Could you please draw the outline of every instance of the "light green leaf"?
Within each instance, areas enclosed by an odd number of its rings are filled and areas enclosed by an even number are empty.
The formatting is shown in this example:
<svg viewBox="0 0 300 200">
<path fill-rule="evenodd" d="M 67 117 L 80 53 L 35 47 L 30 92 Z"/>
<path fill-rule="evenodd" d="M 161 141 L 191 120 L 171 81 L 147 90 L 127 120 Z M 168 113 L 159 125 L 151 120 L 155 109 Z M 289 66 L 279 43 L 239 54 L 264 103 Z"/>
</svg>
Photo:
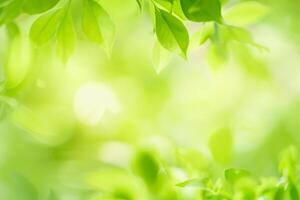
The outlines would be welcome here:
<svg viewBox="0 0 300 200">
<path fill-rule="evenodd" d="M 44 12 L 52 8 L 57 4 L 59 0 L 25 0 L 23 7 L 23 11 L 26 13 L 31 14 L 35 14 Z"/>
<path fill-rule="evenodd" d="M 104 42 L 105 47 L 110 51 L 112 47 L 114 41 L 115 35 L 115 27 L 110 17 L 107 13 L 100 5 L 100 4 L 93 0 L 85 0 L 84 7 L 84 12 L 82 21 L 82 25 L 83 31 L 87 37 L 87 38 L 93 42 L 101 44 Z"/>
<path fill-rule="evenodd" d="M 31 61 L 31 53 L 32 51 L 30 42 L 27 38 L 19 36 L 16 36 L 12 41 L 12 42 L 8 51 L 7 59 L 6 63 L 4 67 L 6 80 L 5 81 L 5 87 L 8 89 L 12 89 L 20 85 L 25 79 L 30 69 Z"/>
<path fill-rule="evenodd" d="M 228 10 L 226 12 L 224 15 L 224 18 L 227 23 L 236 25 L 237 26 L 248 26 L 258 22 L 259 21 L 265 17 L 268 12 L 269 9 L 264 5 L 258 2 L 254 1 L 246 1 L 241 3 L 240 3 L 232 7 Z"/>
<path fill-rule="evenodd" d="M 227 181 L 231 183 L 234 183 L 240 179 L 244 177 L 246 177 L 250 175 L 251 174 L 247 171 L 242 169 L 237 169 L 229 168 L 231 169 L 227 169 L 224 171 L 224 175 L 226 180 Z"/>
<path fill-rule="evenodd" d="M 0 3 L 0 7 L 4 7 L 10 4 L 13 0 L 1 0 Z"/>
<path fill-rule="evenodd" d="M 185 15 L 189 20 L 198 22 L 217 21 L 221 21 L 221 5 L 219 0 L 180 0 L 182 9 Z"/>
<path fill-rule="evenodd" d="M 186 28 L 182 22 L 180 20 L 163 10 L 156 8 L 155 12 L 156 20 L 156 33 L 158 40 L 164 48 L 165 48 L 171 51 L 175 50 L 179 48 L 183 54 L 185 56 L 186 56 L 187 50 L 189 43 L 189 37 L 188 32 Z"/>
<path fill-rule="evenodd" d="M 57 36 L 57 45 L 56 47 L 57 53 L 61 60 L 65 63 L 73 52 L 75 48 L 76 35 L 71 15 L 68 12 L 64 17 L 58 29 Z"/>
<path fill-rule="evenodd" d="M 42 45 L 48 42 L 55 34 L 60 23 L 64 13 L 63 10 L 56 10 L 56 11 L 40 16 L 33 24 L 30 31 L 30 36 L 31 40 L 35 42 L 38 45 Z"/>
<path fill-rule="evenodd" d="M 224 164 L 228 162 L 231 158 L 233 149 L 233 139 L 232 135 L 231 130 L 227 128 L 224 128 L 214 133 L 210 138 L 209 143 L 209 147 L 212 155 L 215 160 L 222 164 Z"/>
<path fill-rule="evenodd" d="M 156 72 L 158 74 L 169 64 L 171 57 L 171 56 L 170 52 L 164 49 L 156 39 L 155 45 L 154 43 L 153 54 L 153 65 Z"/>
</svg>

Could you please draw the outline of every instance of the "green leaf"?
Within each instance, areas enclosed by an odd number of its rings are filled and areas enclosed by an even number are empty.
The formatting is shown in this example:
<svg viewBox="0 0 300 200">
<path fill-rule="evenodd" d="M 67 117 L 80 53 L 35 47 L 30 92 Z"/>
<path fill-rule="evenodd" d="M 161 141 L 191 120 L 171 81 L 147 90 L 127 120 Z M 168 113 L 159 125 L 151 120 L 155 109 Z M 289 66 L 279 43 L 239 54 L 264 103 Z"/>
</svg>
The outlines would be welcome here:
<svg viewBox="0 0 300 200">
<path fill-rule="evenodd" d="M 247 171 L 242 169 L 237 169 L 229 168 L 231 169 L 227 169 L 224 171 L 224 175 L 226 180 L 227 181 L 231 183 L 234 183 L 240 179 L 241 178 L 249 176 L 251 174 Z"/>
<path fill-rule="evenodd" d="M 220 21 L 221 19 L 221 5 L 219 1 L 220 0 L 181 0 L 181 6 L 184 13 L 188 20 L 199 22 L 216 21 Z"/>
<path fill-rule="evenodd" d="M 10 4 L 13 0 L 1 0 L 0 3 L 0 7 L 4 7 Z"/>
<path fill-rule="evenodd" d="M 23 7 L 23 11 L 26 13 L 31 14 L 35 14 L 44 12 L 54 7 L 59 1 L 60 0 L 25 0 Z"/>
<path fill-rule="evenodd" d="M 26 38 L 20 36 L 16 36 L 12 41 L 10 47 L 8 51 L 7 59 L 4 67 L 5 73 L 5 87 L 8 89 L 12 89 L 20 85 L 25 79 L 30 69 L 31 61 L 31 53 L 32 51 L 30 41 Z"/>
<path fill-rule="evenodd" d="M 38 45 L 42 45 L 48 42 L 55 34 L 60 23 L 64 13 L 62 9 L 40 16 L 33 24 L 30 31 L 30 39 Z"/>
<path fill-rule="evenodd" d="M 11 22 L 11 23 L 6 24 L 6 27 L 7 33 L 10 39 L 14 39 L 16 37 L 20 35 L 20 30 L 16 23 Z"/>
<path fill-rule="evenodd" d="M 298 189 L 296 185 L 294 183 L 290 182 L 289 185 L 289 193 L 292 200 L 299 200 L 299 194 Z"/>
<path fill-rule="evenodd" d="M 64 17 L 58 29 L 57 36 L 57 45 L 56 47 L 57 53 L 61 60 L 65 63 L 73 52 L 75 48 L 76 35 L 71 15 L 68 12 Z"/>
<path fill-rule="evenodd" d="M 184 25 L 180 20 L 163 10 L 156 8 L 155 12 L 156 20 L 156 33 L 158 40 L 164 48 L 165 48 L 171 51 L 175 50 L 179 48 L 184 55 L 185 56 L 186 56 L 187 50 L 189 43 L 189 37 L 188 32 Z"/>
<path fill-rule="evenodd" d="M 22 1 L 24 0 L 16 0 L 8 2 L 9 4 L 4 7 L 0 8 L 0 24 L 3 24 L 8 23 L 15 19 L 21 12 L 22 6 Z"/>
<path fill-rule="evenodd" d="M 114 41 L 115 35 L 115 27 L 110 17 L 107 13 L 100 5 L 100 4 L 93 0 L 85 0 L 84 7 L 84 12 L 82 21 L 82 25 L 83 31 L 89 40 L 93 42 L 101 44 L 104 42 L 105 47 L 110 51 L 112 47 Z"/>
<path fill-rule="evenodd" d="M 231 158 L 233 149 L 233 139 L 232 135 L 231 130 L 227 128 L 224 128 L 214 133 L 210 138 L 209 143 L 209 147 L 211 152 L 214 159 L 220 163 L 223 164 L 227 163 Z"/>
<path fill-rule="evenodd" d="M 159 170 L 159 166 L 155 158 L 150 152 L 143 151 L 137 154 L 134 162 L 134 166 L 133 166 L 135 171 L 147 184 L 151 185 L 155 183 L 156 182 Z"/>
<path fill-rule="evenodd" d="M 141 11 L 143 7 L 143 2 L 144 4 L 143 0 L 136 0 L 137 3 L 140 9 Z"/>
<path fill-rule="evenodd" d="M 153 50 L 153 65 L 156 72 L 158 75 L 170 62 L 171 56 L 170 52 L 164 49 L 156 39 L 156 41 Z"/>
<path fill-rule="evenodd" d="M 237 26 L 248 26 L 258 22 L 259 21 L 265 17 L 268 12 L 269 9 L 267 7 L 260 3 L 255 1 L 246 1 L 241 3 L 240 3 L 232 7 L 228 10 L 226 12 L 224 15 L 224 18 L 227 23 L 236 25 Z"/>
</svg>

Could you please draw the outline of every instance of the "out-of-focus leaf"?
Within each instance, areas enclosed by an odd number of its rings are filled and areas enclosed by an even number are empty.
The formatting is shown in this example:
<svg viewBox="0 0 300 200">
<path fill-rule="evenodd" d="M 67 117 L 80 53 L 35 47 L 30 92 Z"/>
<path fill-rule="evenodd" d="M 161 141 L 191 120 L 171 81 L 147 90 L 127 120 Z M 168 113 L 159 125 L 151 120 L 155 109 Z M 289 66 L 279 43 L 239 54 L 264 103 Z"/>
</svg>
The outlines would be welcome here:
<svg viewBox="0 0 300 200">
<path fill-rule="evenodd" d="M 3 7 L 4 7 L 11 3 L 13 0 L 1 0 L 0 3 L 0 8 Z"/>
<path fill-rule="evenodd" d="M 225 179 L 229 182 L 231 183 L 235 183 L 237 181 L 241 178 L 249 176 L 251 174 L 247 171 L 242 169 L 237 169 L 229 168 L 231 169 L 226 169 L 224 172 Z"/>
<path fill-rule="evenodd" d="M 22 1 L 24 0 L 13 0 L 15 1 L 10 1 L 9 4 L 4 7 L 0 8 L 0 24 L 3 24 L 11 22 L 14 19 L 21 13 L 22 5 Z"/>
<path fill-rule="evenodd" d="M 293 184 L 295 183 L 290 182 L 289 185 L 289 193 L 292 200 L 299 200 L 299 194 L 298 190 L 297 185 Z"/>
<path fill-rule="evenodd" d="M 7 33 L 10 39 L 12 39 L 20 35 L 20 30 L 16 23 L 11 22 L 11 23 L 6 24 L 6 27 Z"/>
<path fill-rule="evenodd" d="M 274 200 L 284 200 L 284 195 L 285 197 L 284 192 L 284 188 L 281 186 L 279 186 L 276 191 L 274 195 Z"/>
<path fill-rule="evenodd" d="M 162 47 L 158 41 L 156 41 L 154 45 L 153 52 L 153 65 L 156 72 L 158 74 L 169 64 L 171 57 L 171 56 L 170 52 L 169 52 Z"/>
<path fill-rule="evenodd" d="M 61 21 L 64 13 L 63 10 L 59 9 L 60 10 L 55 10 L 54 12 L 48 13 L 39 17 L 33 24 L 30 30 L 30 39 L 38 45 L 42 45 L 46 43 L 54 36 Z"/>
<path fill-rule="evenodd" d="M 144 1 L 142 0 L 136 0 L 137 3 L 140 9 L 141 10 L 142 10 Z"/>
<path fill-rule="evenodd" d="M 280 156 L 279 170 L 283 176 L 288 177 L 294 177 L 295 172 L 296 170 L 298 159 L 298 153 L 296 147 L 292 146 L 289 147 L 283 151 L 282 152 Z"/>
<path fill-rule="evenodd" d="M 227 13 L 224 14 L 224 18 L 227 23 L 236 25 L 237 26 L 247 26 L 256 23 L 265 17 L 268 12 L 268 8 L 262 4 L 256 1 L 246 1 L 237 4 L 225 12 Z"/>
<path fill-rule="evenodd" d="M 224 164 L 228 162 L 231 158 L 233 149 L 233 137 L 230 129 L 228 128 L 224 128 L 216 132 L 212 135 L 211 136 L 209 140 L 209 147 L 212 155 L 215 160 L 222 164 Z"/>
<path fill-rule="evenodd" d="M 15 173 L 11 175 L 12 183 L 13 181 L 14 193 L 14 200 L 38 200 L 38 193 L 36 189 L 32 183 L 23 176 L 21 174 Z"/>
<path fill-rule="evenodd" d="M 104 42 L 105 48 L 110 52 L 114 42 L 115 34 L 115 26 L 110 17 L 107 13 L 102 7 L 99 3 L 93 0 L 85 0 L 84 7 L 84 11 L 82 21 L 82 27 L 83 31 L 89 40 L 96 43 L 101 44 Z"/>
<path fill-rule="evenodd" d="M 64 63 L 67 62 L 68 59 L 72 53 L 74 51 L 76 38 L 75 31 L 71 15 L 68 12 L 64 17 L 61 23 L 58 28 L 57 37 L 57 53 L 60 58 Z"/>
<path fill-rule="evenodd" d="M 183 187 L 192 186 L 201 187 L 205 187 L 205 182 L 208 181 L 204 178 L 205 179 L 201 178 L 203 179 L 197 178 L 193 179 L 191 179 L 184 181 L 180 183 L 177 183 L 176 186 Z"/>
<path fill-rule="evenodd" d="M 49 194 L 47 198 L 47 200 L 59 200 L 56 194 L 51 190 L 49 193 Z"/>
<path fill-rule="evenodd" d="M 29 40 L 25 37 L 18 36 L 11 40 L 12 41 L 10 45 L 10 47 L 8 51 L 7 60 L 4 67 L 5 77 L 5 87 L 8 89 L 12 89 L 20 85 L 25 79 L 30 69 L 31 64 L 32 50 L 31 44 Z"/>
<path fill-rule="evenodd" d="M 151 153 L 146 151 L 141 151 L 143 152 L 139 152 L 134 161 L 133 166 L 134 171 L 149 185 L 153 185 L 156 182 L 159 170 L 159 165 L 155 158 Z"/>
<path fill-rule="evenodd" d="M 59 1 L 60 0 L 25 0 L 23 7 L 23 11 L 26 13 L 31 14 L 35 14 L 44 12 L 50 9 L 56 5 Z"/>
<path fill-rule="evenodd" d="M 221 19 L 221 5 L 219 0 L 181 0 L 181 6 L 184 13 L 188 20 L 199 22 L 216 21 L 220 21 Z"/>
<path fill-rule="evenodd" d="M 156 33 L 158 40 L 164 48 L 168 49 L 168 50 L 172 51 L 179 48 L 183 54 L 185 56 L 186 56 L 187 50 L 189 43 L 189 37 L 188 32 L 183 23 L 178 19 L 165 11 L 162 10 L 158 8 L 157 7 L 155 11 L 156 21 Z"/>
</svg>

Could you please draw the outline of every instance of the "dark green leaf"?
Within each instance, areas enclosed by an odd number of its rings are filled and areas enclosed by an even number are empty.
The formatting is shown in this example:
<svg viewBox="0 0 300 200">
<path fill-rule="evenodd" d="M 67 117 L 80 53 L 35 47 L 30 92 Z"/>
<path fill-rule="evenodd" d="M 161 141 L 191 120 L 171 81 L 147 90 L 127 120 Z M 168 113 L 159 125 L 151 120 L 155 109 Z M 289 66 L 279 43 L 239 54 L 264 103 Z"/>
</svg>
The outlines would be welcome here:
<svg viewBox="0 0 300 200">
<path fill-rule="evenodd" d="M 181 6 L 184 13 L 188 20 L 199 22 L 216 21 L 221 21 L 221 5 L 219 1 L 220 0 L 181 0 Z"/>
<path fill-rule="evenodd" d="M 149 152 L 140 152 L 137 156 L 134 162 L 134 169 L 138 175 L 142 177 L 147 184 L 151 185 L 155 183 L 156 182 L 159 169 L 159 166 L 156 160 L 153 155 Z"/>
<path fill-rule="evenodd" d="M 189 37 L 188 32 L 183 23 L 178 19 L 167 12 L 160 9 L 156 8 L 155 12 L 156 20 L 156 33 L 158 40 L 164 48 L 168 49 L 168 50 L 172 51 L 179 48 L 184 55 L 186 56 L 187 50 L 189 43 Z"/>
</svg>

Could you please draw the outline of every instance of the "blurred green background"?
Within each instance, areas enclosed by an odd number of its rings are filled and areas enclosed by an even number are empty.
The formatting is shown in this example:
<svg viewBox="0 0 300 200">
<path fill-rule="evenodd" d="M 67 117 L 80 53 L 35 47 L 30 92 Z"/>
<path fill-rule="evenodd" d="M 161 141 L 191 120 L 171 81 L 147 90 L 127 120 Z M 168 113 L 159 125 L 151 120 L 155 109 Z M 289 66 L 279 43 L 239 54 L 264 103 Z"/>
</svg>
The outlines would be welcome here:
<svg viewBox="0 0 300 200">
<path fill-rule="evenodd" d="M 155 199 L 167 200 L 188 199 L 275 199 L 282 188 L 294 195 L 280 197 L 284 199 L 298 199 L 298 171 L 290 168 L 297 167 L 294 154 L 300 143 L 300 60 L 299 55 L 300 5 L 298 0 L 260 0 L 270 11 L 262 20 L 246 27 L 252 34 L 256 42 L 265 48 L 249 47 L 233 42 L 226 46 L 226 58 L 221 58 L 213 54 L 209 42 L 195 48 L 191 47 L 187 60 L 169 52 L 158 65 L 152 57 L 156 39 L 153 35 L 152 21 L 146 5 L 142 13 L 134 0 L 102 0 L 102 4 L 115 23 L 117 32 L 115 44 L 109 56 L 102 48 L 88 41 L 79 32 L 76 50 L 66 65 L 62 64 L 56 56 L 51 43 L 37 49 L 31 46 L 27 34 L 35 16 L 21 15 L 15 20 L 20 27 L 22 36 L 17 40 L 11 41 L 3 25 L 0 29 L 0 79 L 2 83 L 0 95 L 0 199 L 9 200 L 57 199 L 68 200 L 85 199 L 89 200 L 112 199 L 140 200 Z M 251 174 L 251 179 L 239 184 L 238 189 L 225 181 L 223 171 L 228 168 L 243 169 Z M 81 12 L 80 1 L 73 1 L 72 7 L 75 26 L 79 26 L 77 13 Z M 296 147 L 284 156 L 288 164 L 278 167 L 281 152 L 292 144 Z M 223 7 L 224 12 L 241 1 L 226 1 Z M 187 23 L 192 35 L 202 24 Z M 261 187 L 269 187 L 271 192 L 263 193 Z M 285 178 L 289 179 L 286 186 L 281 188 Z M 5 69 L 6 63 L 12 63 L 10 69 Z M 188 180 L 183 186 L 176 185 Z M 223 189 L 228 192 L 221 196 Z M 205 192 L 212 194 L 205 196 Z"/>
</svg>

